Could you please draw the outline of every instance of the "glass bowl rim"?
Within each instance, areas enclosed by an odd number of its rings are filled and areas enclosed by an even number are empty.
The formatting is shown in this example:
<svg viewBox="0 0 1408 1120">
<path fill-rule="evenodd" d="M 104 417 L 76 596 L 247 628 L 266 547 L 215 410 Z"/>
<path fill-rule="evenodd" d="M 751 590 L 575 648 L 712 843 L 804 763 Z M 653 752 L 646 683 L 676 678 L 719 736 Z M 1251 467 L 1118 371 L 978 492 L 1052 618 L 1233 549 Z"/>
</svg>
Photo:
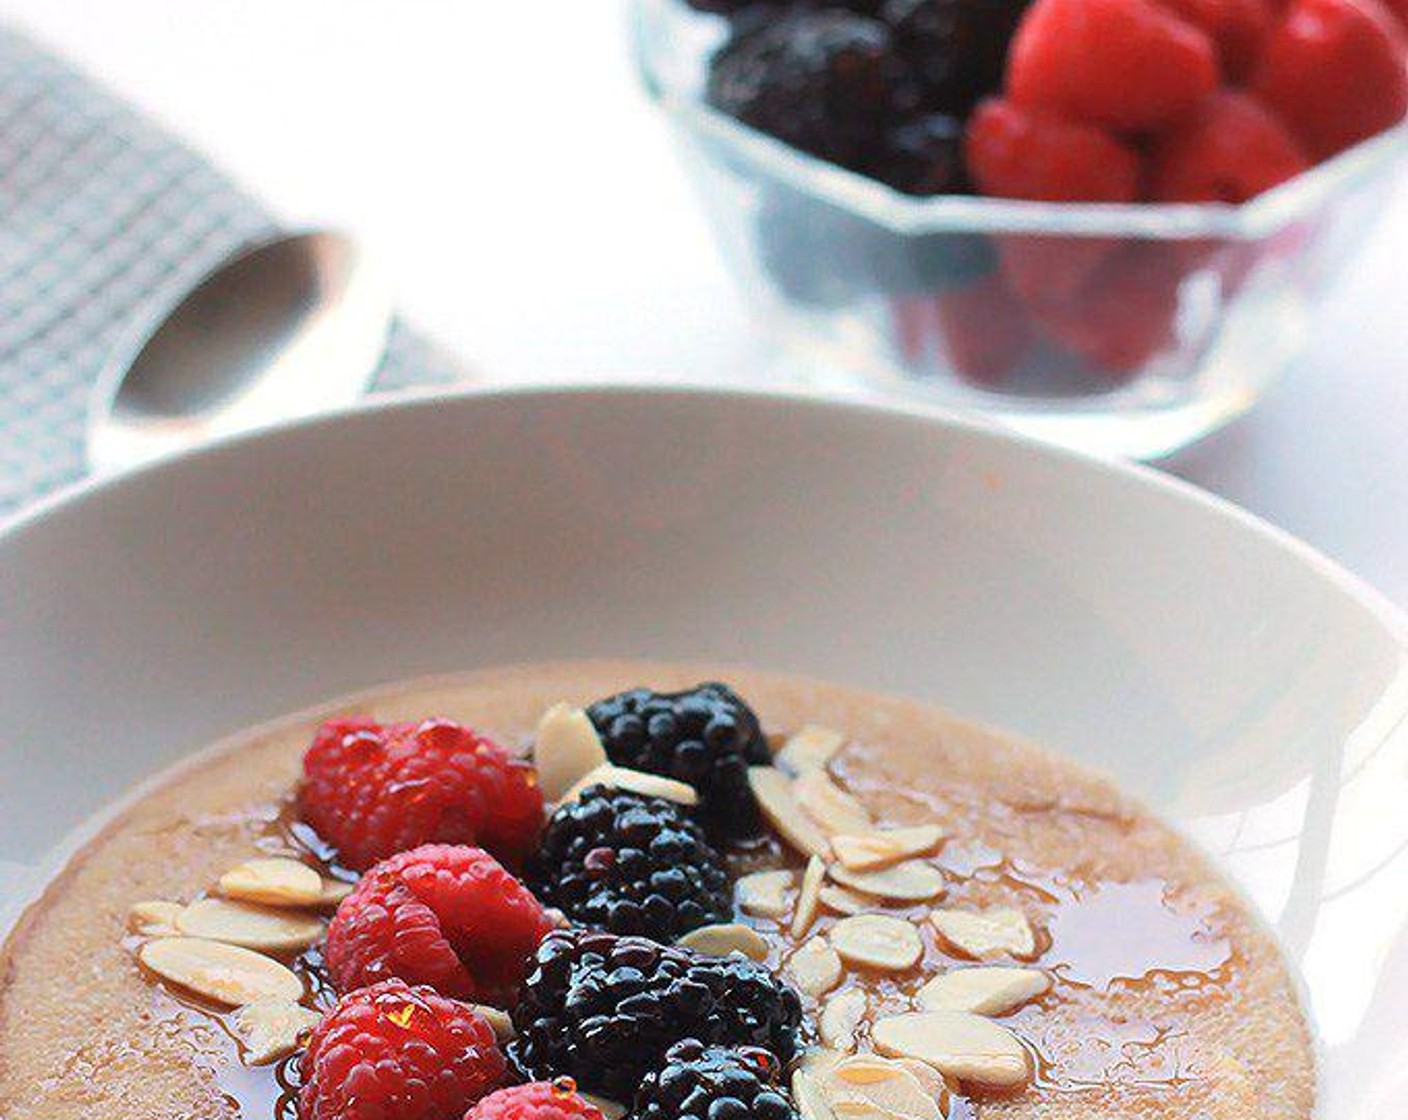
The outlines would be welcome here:
<svg viewBox="0 0 1408 1120">
<path fill-rule="evenodd" d="M 711 147 L 722 146 L 729 154 L 770 179 L 905 236 L 980 232 L 1077 236 L 1117 236 L 1164 240 L 1206 239 L 1256 241 L 1272 235 L 1371 178 L 1390 173 L 1408 150 L 1408 119 L 1370 138 L 1243 204 L 1059 203 L 952 195 L 922 197 L 905 194 L 881 182 L 810 155 L 738 121 L 685 92 L 674 88 L 657 73 L 645 28 L 648 0 L 631 0 L 632 53 L 645 91 L 678 129 Z M 682 0 L 663 0 L 687 16 Z"/>
</svg>

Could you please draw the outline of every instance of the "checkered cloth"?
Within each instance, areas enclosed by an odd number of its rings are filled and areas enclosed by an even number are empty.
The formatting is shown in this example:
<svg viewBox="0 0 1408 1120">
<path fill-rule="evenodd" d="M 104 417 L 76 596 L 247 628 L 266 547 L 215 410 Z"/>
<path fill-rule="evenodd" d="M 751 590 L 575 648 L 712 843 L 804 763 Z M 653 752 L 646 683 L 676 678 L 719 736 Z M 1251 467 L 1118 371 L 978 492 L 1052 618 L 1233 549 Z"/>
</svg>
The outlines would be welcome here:
<svg viewBox="0 0 1408 1120">
<path fill-rule="evenodd" d="M 200 274 L 241 245 L 269 234 L 275 226 L 267 211 L 213 167 L 119 99 L 12 30 L 0 26 L 0 515 L 84 473 L 83 430 L 89 388 L 138 312 L 158 291 Z M 377 389 L 453 381 L 463 374 L 455 361 L 398 323 L 376 382 Z"/>
</svg>

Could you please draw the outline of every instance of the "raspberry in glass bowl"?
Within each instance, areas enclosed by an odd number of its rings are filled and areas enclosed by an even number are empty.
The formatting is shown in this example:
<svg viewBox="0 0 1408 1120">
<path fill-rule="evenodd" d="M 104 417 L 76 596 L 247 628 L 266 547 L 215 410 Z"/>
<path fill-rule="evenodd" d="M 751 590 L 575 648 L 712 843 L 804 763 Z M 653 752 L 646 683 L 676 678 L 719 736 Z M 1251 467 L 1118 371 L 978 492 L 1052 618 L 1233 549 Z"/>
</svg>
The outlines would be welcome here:
<svg viewBox="0 0 1408 1120">
<path fill-rule="evenodd" d="M 767 326 L 787 343 L 787 368 L 828 384 L 884 388 L 986 413 L 1032 434 L 1100 454 L 1152 459 L 1171 453 L 1243 413 L 1301 350 L 1321 294 L 1367 236 L 1408 153 L 1408 1 L 1374 0 L 745 0 L 633 0 L 635 52 L 647 89 L 668 115 L 730 265 Z"/>
</svg>

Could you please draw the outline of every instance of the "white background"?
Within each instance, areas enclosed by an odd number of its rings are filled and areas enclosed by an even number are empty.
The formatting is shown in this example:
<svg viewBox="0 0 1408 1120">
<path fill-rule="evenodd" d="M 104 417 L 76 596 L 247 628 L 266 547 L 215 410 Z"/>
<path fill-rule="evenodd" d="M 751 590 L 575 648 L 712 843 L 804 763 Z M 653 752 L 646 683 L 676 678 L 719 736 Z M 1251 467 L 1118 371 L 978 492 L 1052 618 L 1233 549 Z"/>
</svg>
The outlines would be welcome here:
<svg viewBox="0 0 1408 1120">
<path fill-rule="evenodd" d="M 607 377 L 616 374 L 746 379 L 766 364 L 768 346 L 755 335 L 700 218 L 660 122 L 636 87 L 625 50 L 624 0 L 0 0 L 0 13 L 23 24 L 194 141 L 292 222 L 340 223 L 361 232 L 393 269 L 410 316 L 495 379 Z M 1177 473 L 1246 506 L 1314 544 L 1408 607 L 1408 194 L 1405 188 L 1369 250 L 1326 308 L 1309 353 L 1252 416 L 1167 465 Z"/>
</svg>

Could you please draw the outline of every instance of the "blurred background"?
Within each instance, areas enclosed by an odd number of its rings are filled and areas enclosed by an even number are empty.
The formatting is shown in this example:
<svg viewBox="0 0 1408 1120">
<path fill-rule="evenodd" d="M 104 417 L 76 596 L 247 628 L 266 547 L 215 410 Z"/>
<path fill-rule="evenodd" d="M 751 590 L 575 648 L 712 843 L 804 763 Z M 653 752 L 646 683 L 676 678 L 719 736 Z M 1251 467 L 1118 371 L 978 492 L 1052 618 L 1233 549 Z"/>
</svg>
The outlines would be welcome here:
<svg viewBox="0 0 1408 1120">
<path fill-rule="evenodd" d="M 243 0 L 238 5 L 155 0 L 0 0 L 0 16 L 114 89 L 214 160 L 288 224 L 342 225 L 359 233 L 396 279 L 400 307 L 415 326 L 462 357 L 470 374 L 493 382 L 628 377 L 755 382 L 777 367 L 772 346 L 749 318 L 672 149 L 665 122 L 646 99 L 630 60 L 624 0 L 544 0 L 527 6 L 478 0 Z M 1408 253 L 1408 186 L 1399 181 L 1393 203 L 1364 254 L 1324 306 L 1306 354 L 1253 413 L 1163 466 L 1252 509 L 1336 557 L 1403 603 L 1408 603 L 1408 551 L 1400 517 L 1408 501 L 1408 322 L 1401 295 Z"/>
</svg>

